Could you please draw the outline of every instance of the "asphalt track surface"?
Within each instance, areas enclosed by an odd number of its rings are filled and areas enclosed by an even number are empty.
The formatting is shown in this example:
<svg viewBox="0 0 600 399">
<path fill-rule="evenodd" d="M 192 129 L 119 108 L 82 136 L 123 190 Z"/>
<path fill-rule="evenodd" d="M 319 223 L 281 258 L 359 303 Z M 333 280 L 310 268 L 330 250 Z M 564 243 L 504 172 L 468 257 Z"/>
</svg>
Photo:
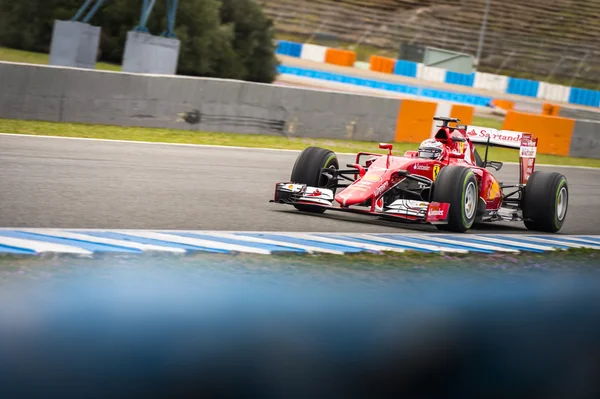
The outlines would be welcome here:
<svg viewBox="0 0 600 399">
<path fill-rule="evenodd" d="M 253 231 L 360 232 L 396 232 L 413 233 L 438 231 L 434 226 L 405 224 L 383 221 L 368 216 L 331 212 L 316 216 L 302 213 L 291 207 L 267 202 L 272 198 L 275 182 L 288 180 L 298 152 L 120 142 L 9 135 L 0 135 L 0 227 L 151 229 L 175 229 Z M 557 170 L 567 175 L 570 191 L 570 203 L 566 222 L 560 234 L 600 234 L 600 169 L 539 167 L 540 170 Z M 521 222 L 489 224 L 471 231 L 478 233 L 527 233 Z M 503 182 L 516 182 L 517 165 L 507 165 L 497 174 Z M 342 166 L 352 161 L 352 156 L 340 155 Z"/>
</svg>

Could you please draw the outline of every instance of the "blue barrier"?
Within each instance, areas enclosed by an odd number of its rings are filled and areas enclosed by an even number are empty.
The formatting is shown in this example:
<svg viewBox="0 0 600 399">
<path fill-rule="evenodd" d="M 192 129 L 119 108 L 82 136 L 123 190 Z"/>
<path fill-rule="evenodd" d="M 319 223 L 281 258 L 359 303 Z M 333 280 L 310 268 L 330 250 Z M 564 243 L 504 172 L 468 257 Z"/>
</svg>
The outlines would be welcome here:
<svg viewBox="0 0 600 399">
<path fill-rule="evenodd" d="M 569 99 L 569 103 L 574 104 L 592 106 L 596 107 L 600 106 L 600 92 L 593 90 L 578 88 L 571 88 L 571 91 Z"/>
<path fill-rule="evenodd" d="M 474 73 L 469 74 L 465 74 L 452 71 L 447 71 L 446 73 L 445 82 L 451 84 L 463 85 L 464 86 L 473 87 L 474 83 L 475 75 Z"/>
<path fill-rule="evenodd" d="M 539 86 L 539 82 L 530 80 L 509 77 L 508 84 L 507 93 L 512 94 L 533 97 L 537 97 Z"/>
<path fill-rule="evenodd" d="M 410 77 L 417 77 L 417 68 L 418 64 L 414 62 L 402 60 L 396 60 L 393 73 L 399 75 Z"/>
<path fill-rule="evenodd" d="M 288 74 L 305 77 L 324 80 L 333 81 L 341 83 L 389 91 L 423 97 L 427 97 L 442 100 L 478 106 L 486 106 L 492 101 L 492 97 L 481 96 L 477 95 L 452 92 L 442 90 L 426 88 L 422 88 L 415 86 L 368 79 L 322 71 L 318 71 L 307 69 L 281 65 L 277 68 L 280 74 Z"/>
<path fill-rule="evenodd" d="M 302 49 L 302 43 L 291 42 L 291 41 L 280 40 L 277 47 L 276 52 L 278 54 L 290 56 L 295 57 L 300 57 Z"/>
</svg>

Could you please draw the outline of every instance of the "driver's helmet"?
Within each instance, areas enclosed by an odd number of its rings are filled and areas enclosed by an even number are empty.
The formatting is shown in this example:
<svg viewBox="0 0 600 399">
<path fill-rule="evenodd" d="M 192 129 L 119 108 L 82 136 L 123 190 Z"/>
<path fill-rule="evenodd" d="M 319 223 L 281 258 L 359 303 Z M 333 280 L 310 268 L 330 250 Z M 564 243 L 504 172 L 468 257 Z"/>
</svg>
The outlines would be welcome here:
<svg viewBox="0 0 600 399">
<path fill-rule="evenodd" d="M 434 159 L 438 159 L 442 155 L 443 149 L 443 144 L 435 139 L 427 139 L 421 143 L 418 149 L 418 158 Z"/>
</svg>

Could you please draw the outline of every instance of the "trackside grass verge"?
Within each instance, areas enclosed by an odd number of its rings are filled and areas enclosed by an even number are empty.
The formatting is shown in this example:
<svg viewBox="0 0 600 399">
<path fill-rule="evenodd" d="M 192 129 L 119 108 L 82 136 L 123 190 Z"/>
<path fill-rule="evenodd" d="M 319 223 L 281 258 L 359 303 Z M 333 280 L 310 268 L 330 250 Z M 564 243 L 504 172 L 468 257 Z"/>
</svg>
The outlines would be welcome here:
<svg viewBox="0 0 600 399">
<path fill-rule="evenodd" d="M 25 63 L 46 65 L 49 64 L 49 55 L 45 53 L 32 52 L 12 49 L 3 47 L 0 47 L 0 61 Z M 120 65 L 99 62 L 95 65 L 97 70 L 120 71 L 122 69 Z"/>
<path fill-rule="evenodd" d="M 0 132 L 47 136 L 57 136 L 117 140 L 194 144 L 282 149 L 301 150 L 311 145 L 325 147 L 339 153 L 354 153 L 358 151 L 369 151 L 379 153 L 386 153 L 378 148 L 379 143 L 349 140 L 317 139 L 269 135 L 224 133 L 152 128 L 128 127 L 106 125 L 15 120 L 7 119 L 0 119 Z M 537 158 L 537 164 L 547 164 L 577 166 L 600 167 L 600 159 L 574 158 L 539 154 Z M 518 162 L 518 151 L 514 150 L 497 148 L 490 148 L 489 159 L 506 162 Z M 417 144 L 411 143 L 395 143 L 394 150 L 395 154 L 401 154 L 405 151 L 417 149 Z"/>
</svg>

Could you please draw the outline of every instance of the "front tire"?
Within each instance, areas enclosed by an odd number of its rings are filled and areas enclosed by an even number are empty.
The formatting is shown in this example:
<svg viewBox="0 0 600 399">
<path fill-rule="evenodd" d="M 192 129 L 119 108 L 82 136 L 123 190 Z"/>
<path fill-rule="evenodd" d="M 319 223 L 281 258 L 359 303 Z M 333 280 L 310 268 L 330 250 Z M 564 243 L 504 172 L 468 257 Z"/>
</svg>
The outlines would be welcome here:
<svg viewBox="0 0 600 399">
<path fill-rule="evenodd" d="M 450 203 L 448 215 L 448 224 L 444 224 L 436 225 L 437 229 L 463 233 L 472 227 L 476 218 L 478 201 L 478 187 L 475 175 L 471 169 L 459 166 L 446 166 L 439 173 L 433 186 L 433 193 L 432 200 L 436 202 Z"/>
<path fill-rule="evenodd" d="M 528 229 L 543 232 L 556 233 L 561 229 L 566 219 L 568 204 L 568 184 L 565 176 L 559 173 L 554 172 L 536 171 L 530 176 L 524 190 L 524 195 L 522 205 L 524 224 Z"/>
<path fill-rule="evenodd" d="M 326 188 L 329 182 L 326 176 L 322 175 L 321 168 L 328 168 L 339 169 L 339 163 L 336 155 L 333 151 L 318 147 L 307 147 L 298 157 L 292 171 L 290 182 L 301 184 L 305 184 L 309 186 Z M 326 210 L 321 207 L 308 205 L 293 205 L 300 211 L 315 213 L 322 213 Z M 335 188 L 333 190 L 335 194 Z"/>
</svg>

